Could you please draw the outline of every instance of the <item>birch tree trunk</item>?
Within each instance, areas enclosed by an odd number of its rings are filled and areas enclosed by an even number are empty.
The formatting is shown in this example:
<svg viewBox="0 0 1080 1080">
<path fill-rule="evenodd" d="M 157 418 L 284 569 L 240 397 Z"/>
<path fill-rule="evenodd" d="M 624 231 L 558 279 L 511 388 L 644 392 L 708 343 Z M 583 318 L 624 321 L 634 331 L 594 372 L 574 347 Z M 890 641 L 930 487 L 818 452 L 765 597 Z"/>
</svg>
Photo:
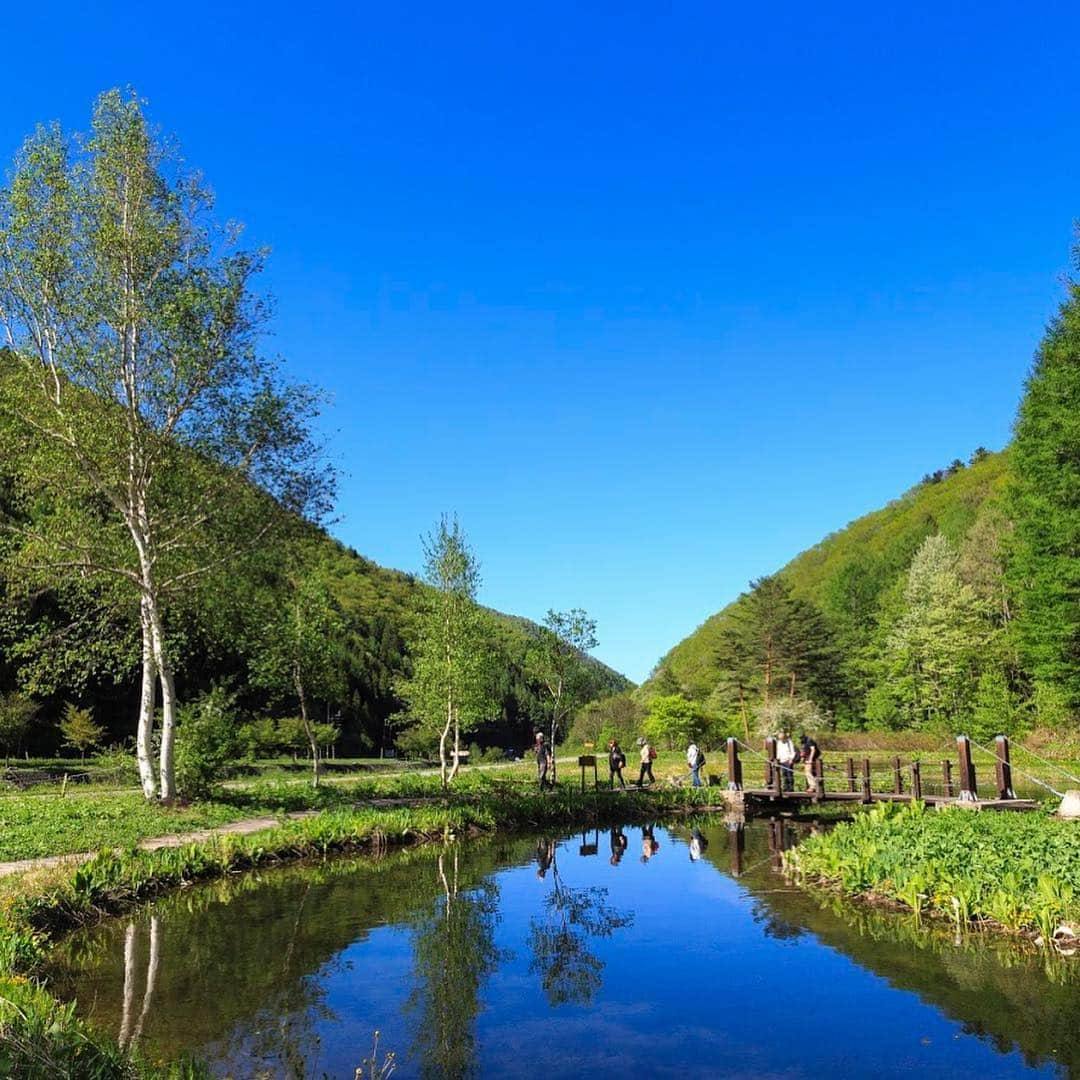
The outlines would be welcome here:
<svg viewBox="0 0 1080 1080">
<path fill-rule="evenodd" d="M 176 718 L 176 696 L 173 670 L 166 650 L 164 626 L 156 597 L 151 590 L 144 594 L 150 622 L 154 663 L 157 669 L 161 693 L 162 716 L 159 764 L 159 793 L 162 800 L 171 799 L 176 796 L 174 760 L 174 745 Z"/>
<path fill-rule="evenodd" d="M 142 638 L 142 677 L 140 705 L 136 738 L 136 754 L 141 785 L 145 799 L 154 799 L 157 794 L 157 783 L 154 771 L 151 742 L 156 696 L 156 682 L 157 674 L 154 662 L 151 629 L 146 604 L 144 600 L 140 604 L 140 618 Z"/>
<path fill-rule="evenodd" d="M 307 695 L 303 680 L 298 667 L 294 667 L 294 682 L 300 707 L 302 723 L 312 756 L 313 768 L 312 784 L 314 789 L 319 787 L 321 774 L 321 766 L 319 749 L 311 722 Z"/>
</svg>

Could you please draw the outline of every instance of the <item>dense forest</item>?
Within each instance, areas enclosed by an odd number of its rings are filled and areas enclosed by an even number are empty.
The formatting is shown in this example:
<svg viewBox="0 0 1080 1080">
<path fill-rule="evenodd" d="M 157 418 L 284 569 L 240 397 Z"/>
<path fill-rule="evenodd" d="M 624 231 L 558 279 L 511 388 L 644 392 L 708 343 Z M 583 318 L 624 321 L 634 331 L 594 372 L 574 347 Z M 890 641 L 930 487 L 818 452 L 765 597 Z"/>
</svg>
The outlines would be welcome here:
<svg viewBox="0 0 1080 1080">
<path fill-rule="evenodd" d="M 928 475 L 896 501 L 849 524 L 774 573 L 751 582 L 747 591 L 664 655 L 642 687 L 626 700 L 639 709 L 696 716 L 698 724 L 749 735 L 782 727 L 843 730 L 888 729 L 970 734 L 982 738 L 1037 729 L 1074 730 L 1080 711 L 1080 289 L 1070 283 L 1067 297 L 1047 330 L 1023 393 L 1012 446 L 997 454 L 978 448 L 970 457 Z"/>
</svg>

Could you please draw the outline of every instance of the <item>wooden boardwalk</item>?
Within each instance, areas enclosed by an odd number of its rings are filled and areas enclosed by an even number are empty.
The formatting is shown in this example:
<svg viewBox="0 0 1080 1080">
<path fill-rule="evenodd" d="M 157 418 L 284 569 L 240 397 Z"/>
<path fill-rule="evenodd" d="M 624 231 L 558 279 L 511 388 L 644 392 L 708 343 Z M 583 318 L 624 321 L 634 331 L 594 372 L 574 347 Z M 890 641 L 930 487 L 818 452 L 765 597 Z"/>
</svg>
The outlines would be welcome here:
<svg viewBox="0 0 1080 1080">
<path fill-rule="evenodd" d="M 940 780 L 930 781 L 920 758 L 904 761 L 896 755 L 888 765 L 874 767 L 869 758 L 846 757 L 841 764 L 818 759 L 813 765 L 814 789 L 808 789 L 804 765 L 796 764 L 785 769 L 778 761 L 776 739 L 766 739 L 763 752 L 745 748 L 760 759 L 763 770 L 763 784 L 758 788 L 743 783 L 744 772 L 739 740 L 732 738 L 727 739 L 727 777 L 729 789 L 741 792 L 756 801 L 776 807 L 835 802 L 870 804 L 879 802 L 906 803 L 917 801 L 933 806 L 953 805 L 976 810 L 1030 811 L 1038 808 L 1038 801 L 1018 797 L 1014 794 L 1009 739 L 1001 735 L 995 740 L 993 796 L 980 797 L 969 737 L 960 736 L 956 738 L 957 760 L 945 759 L 940 762 Z"/>
</svg>

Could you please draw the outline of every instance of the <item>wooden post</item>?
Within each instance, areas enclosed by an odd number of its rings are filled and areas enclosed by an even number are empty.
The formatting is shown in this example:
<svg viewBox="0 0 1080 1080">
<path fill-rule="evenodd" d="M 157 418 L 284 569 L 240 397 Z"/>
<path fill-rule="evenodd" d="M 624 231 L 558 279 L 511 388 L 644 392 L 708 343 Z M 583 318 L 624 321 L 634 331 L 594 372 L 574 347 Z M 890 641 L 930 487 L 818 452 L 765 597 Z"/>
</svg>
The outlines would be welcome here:
<svg viewBox="0 0 1080 1080">
<path fill-rule="evenodd" d="M 737 791 L 743 790 L 742 768 L 738 750 L 738 740 L 730 736 L 727 740 L 727 756 L 728 790 Z"/>
<path fill-rule="evenodd" d="M 977 784 L 974 765 L 972 761 L 970 739 L 962 735 L 957 737 L 957 745 L 959 761 L 959 792 L 958 799 L 963 802 L 974 801 L 978 800 Z"/>
<path fill-rule="evenodd" d="M 952 775 L 952 761 L 947 759 L 942 761 L 943 777 L 943 792 L 946 798 L 952 798 L 954 795 L 954 789 Z"/>
<path fill-rule="evenodd" d="M 871 767 L 871 763 L 869 758 L 864 758 L 862 765 L 862 784 L 863 802 L 868 803 L 872 802 Z"/>
<path fill-rule="evenodd" d="M 820 802 L 824 795 L 824 783 L 823 762 L 820 754 L 812 764 L 812 772 L 814 779 L 814 788 L 811 799 L 815 802 Z"/>
<path fill-rule="evenodd" d="M 899 756 L 895 756 L 893 760 L 893 782 L 894 794 L 899 795 L 903 793 L 903 781 L 901 769 L 901 760 Z"/>
<path fill-rule="evenodd" d="M 595 755 L 583 755 L 578 757 L 578 762 L 581 772 L 581 792 L 584 793 L 585 789 L 585 772 L 587 767 L 591 766 L 594 771 L 594 790 L 598 788 L 598 781 L 597 760 Z"/>
<path fill-rule="evenodd" d="M 848 791 L 853 793 L 857 791 L 856 770 L 855 761 L 853 757 L 848 757 L 846 763 L 846 772 L 848 787 Z"/>
<path fill-rule="evenodd" d="M 912 795 L 914 800 L 922 801 L 921 765 L 918 760 L 913 760 L 911 765 L 912 777 Z"/>
<path fill-rule="evenodd" d="M 1008 800 L 1016 797 L 1012 787 L 1011 764 L 1009 740 L 1007 736 L 997 736 L 995 741 L 996 755 L 996 775 L 998 798 L 1002 800 Z"/>
<path fill-rule="evenodd" d="M 743 871 L 743 857 L 745 849 L 745 832 L 743 824 L 738 823 L 729 829 L 729 844 L 732 875 L 739 878 Z"/>
<path fill-rule="evenodd" d="M 774 774 L 779 774 L 776 751 L 777 741 L 774 737 L 769 737 L 765 739 L 764 748 L 764 755 L 766 760 L 765 771 L 765 788 L 772 789 L 776 787 L 776 782 Z"/>
</svg>

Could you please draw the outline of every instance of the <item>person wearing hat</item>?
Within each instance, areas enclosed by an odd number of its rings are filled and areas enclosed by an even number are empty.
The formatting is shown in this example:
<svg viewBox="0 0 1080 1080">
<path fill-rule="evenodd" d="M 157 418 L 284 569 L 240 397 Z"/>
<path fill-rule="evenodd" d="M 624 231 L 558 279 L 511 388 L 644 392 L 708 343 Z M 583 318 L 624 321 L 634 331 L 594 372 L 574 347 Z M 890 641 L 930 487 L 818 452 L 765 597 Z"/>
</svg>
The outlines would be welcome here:
<svg viewBox="0 0 1080 1080">
<path fill-rule="evenodd" d="M 794 785 L 794 764 L 799 754 L 788 730 L 782 730 L 777 740 L 776 747 L 776 755 L 781 775 L 782 789 L 787 792 L 792 792 Z"/>
<path fill-rule="evenodd" d="M 542 789 L 549 785 L 547 777 L 551 761 L 551 756 L 545 743 L 543 732 L 536 731 L 532 750 L 536 758 L 538 785 Z"/>
</svg>

